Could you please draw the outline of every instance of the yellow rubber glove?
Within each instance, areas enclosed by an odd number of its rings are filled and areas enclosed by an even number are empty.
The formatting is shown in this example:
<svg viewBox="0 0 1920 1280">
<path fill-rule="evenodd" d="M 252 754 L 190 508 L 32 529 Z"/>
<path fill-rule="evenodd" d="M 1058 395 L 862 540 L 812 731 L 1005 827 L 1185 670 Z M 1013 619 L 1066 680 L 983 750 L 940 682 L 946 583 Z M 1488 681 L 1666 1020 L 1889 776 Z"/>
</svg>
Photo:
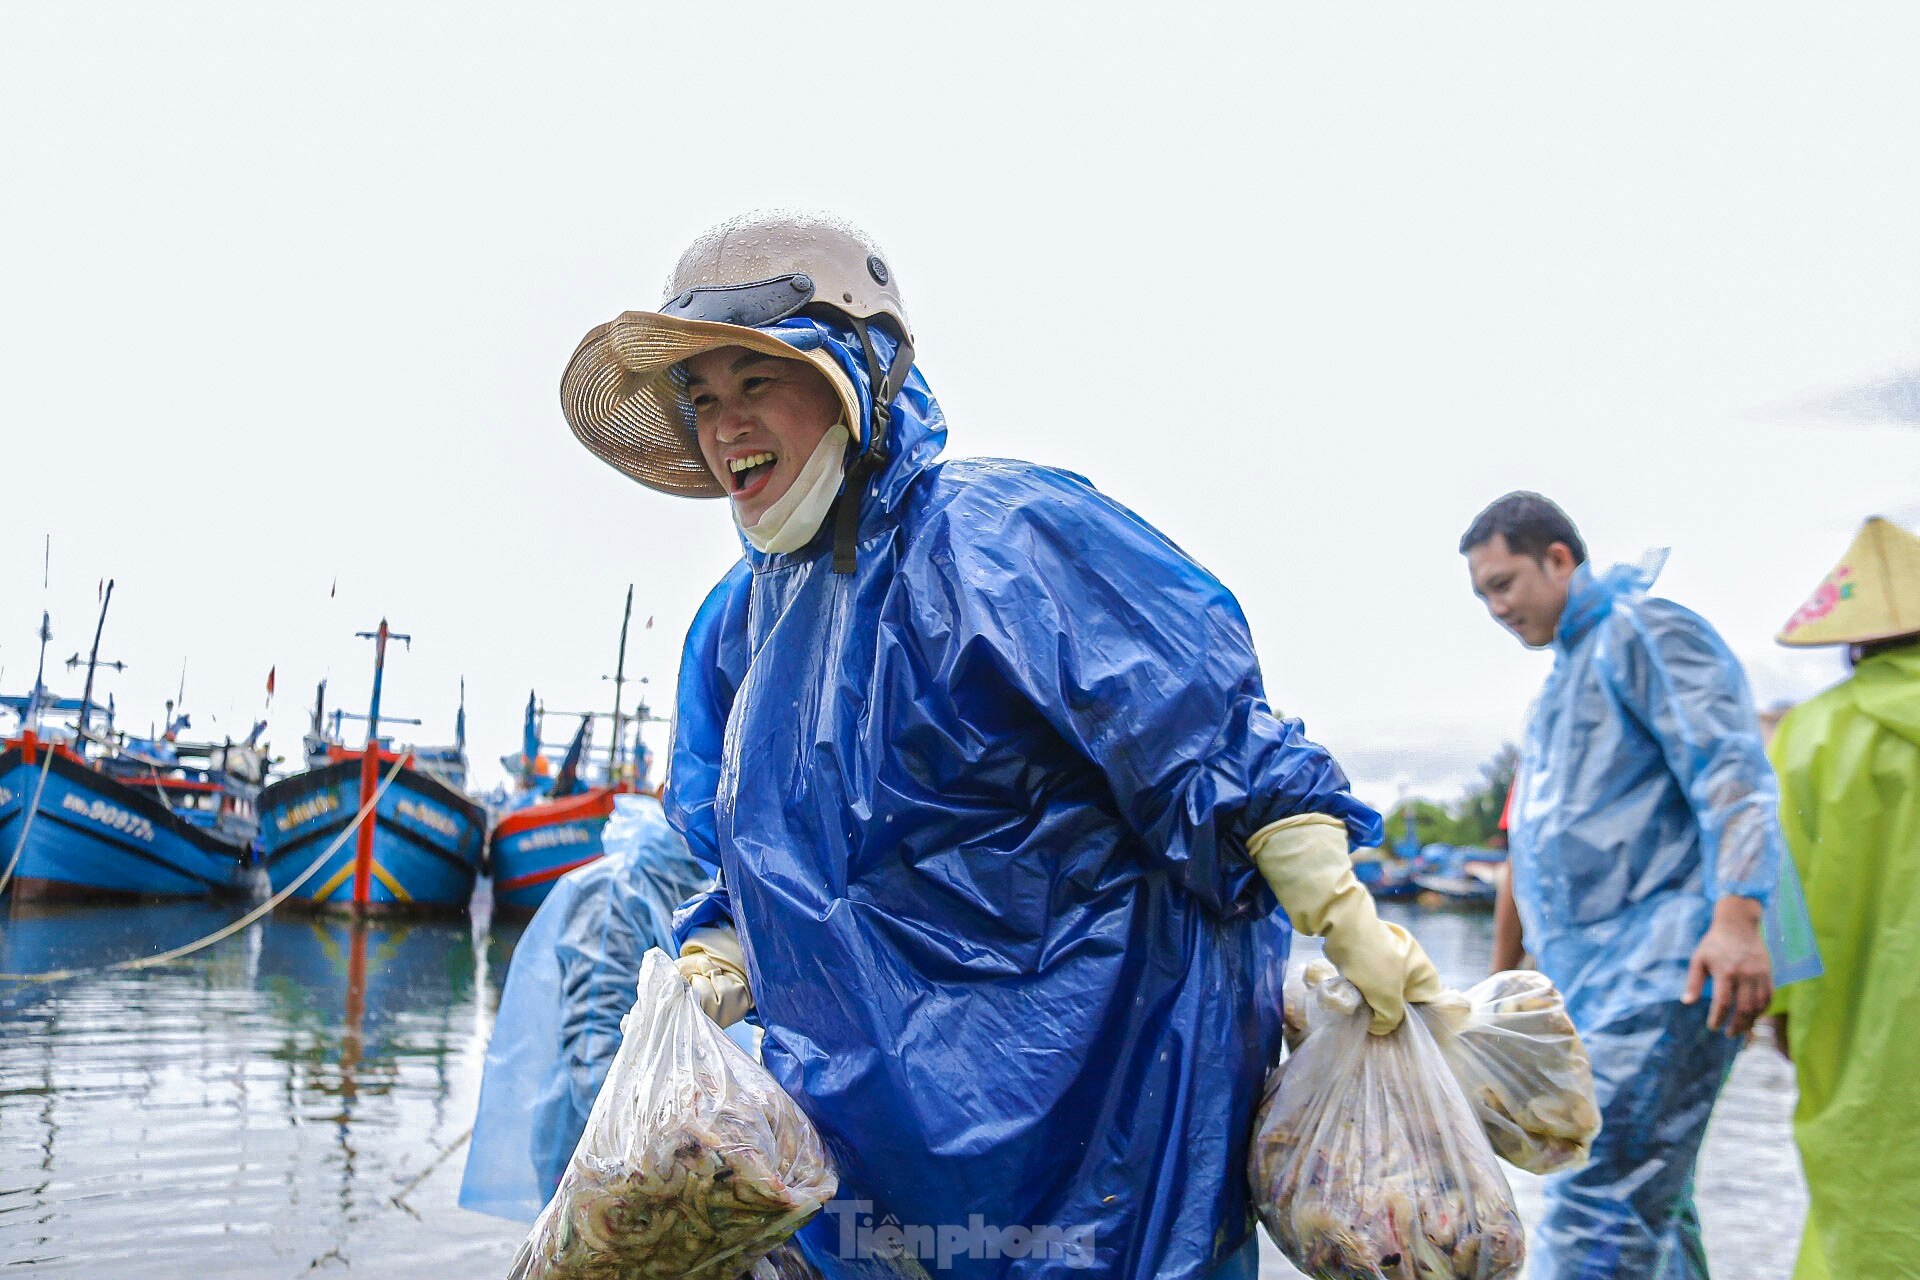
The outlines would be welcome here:
<svg viewBox="0 0 1920 1280">
<path fill-rule="evenodd" d="M 1406 1004 L 1430 1002 L 1444 991 L 1436 970 L 1418 942 L 1401 927 L 1379 920 L 1371 896 L 1353 874 L 1345 824 L 1329 815 L 1307 814 L 1281 820 L 1260 829 L 1248 841 L 1249 854 L 1295 927 L 1302 932 L 1323 937 L 1325 955 L 1362 994 L 1373 1013 L 1369 1030 L 1376 1035 L 1388 1034 L 1404 1020 Z"/>
<path fill-rule="evenodd" d="M 753 1006 L 743 949 L 734 930 L 725 926 L 695 929 L 683 945 L 675 968 L 689 983 L 704 1012 L 722 1028 L 742 1019 Z"/>
</svg>

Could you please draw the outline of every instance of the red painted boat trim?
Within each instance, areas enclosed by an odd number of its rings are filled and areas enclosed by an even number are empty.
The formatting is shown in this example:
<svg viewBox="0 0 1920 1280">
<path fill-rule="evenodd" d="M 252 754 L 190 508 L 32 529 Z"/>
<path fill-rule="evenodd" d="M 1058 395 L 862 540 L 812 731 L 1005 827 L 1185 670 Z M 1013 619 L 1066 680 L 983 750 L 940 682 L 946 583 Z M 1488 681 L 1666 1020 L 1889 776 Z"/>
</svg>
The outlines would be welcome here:
<svg viewBox="0 0 1920 1280">
<path fill-rule="evenodd" d="M 608 788 L 601 787 L 555 801 L 543 801 L 503 817 L 494 829 L 493 838 L 497 840 L 537 828 L 596 817 L 610 817 L 614 810 L 614 792 Z"/>
<path fill-rule="evenodd" d="M 554 880 L 573 870 L 598 860 L 605 855 L 597 853 L 584 858 L 537 871 L 497 883 L 496 889 L 500 891 L 512 891 Z"/>
<path fill-rule="evenodd" d="M 206 793 L 210 793 L 219 789 L 219 784 L 178 778 L 144 776 L 133 774 L 116 779 L 137 787 L 158 786 L 166 790 Z"/>
<path fill-rule="evenodd" d="M 30 731 L 16 737 L 0 740 L 0 749 L 21 749 L 25 763 L 37 764 L 42 761 L 42 750 L 48 746 L 49 741 Z M 64 743 L 54 742 L 51 747 L 57 755 L 83 767 L 89 765 L 86 760 Z"/>
<path fill-rule="evenodd" d="M 338 763 L 346 761 L 362 761 L 366 753 L 365 748 L 347 748 L 334 744 L 329 744 L 327 750 L 328 763 Z M 382 747 L 377 754 L 378 761 L 382 764 L 389 765 L 399 760 L 405 755 L 411 755 L 411 752 L 396 752 Z"/>
</svg>

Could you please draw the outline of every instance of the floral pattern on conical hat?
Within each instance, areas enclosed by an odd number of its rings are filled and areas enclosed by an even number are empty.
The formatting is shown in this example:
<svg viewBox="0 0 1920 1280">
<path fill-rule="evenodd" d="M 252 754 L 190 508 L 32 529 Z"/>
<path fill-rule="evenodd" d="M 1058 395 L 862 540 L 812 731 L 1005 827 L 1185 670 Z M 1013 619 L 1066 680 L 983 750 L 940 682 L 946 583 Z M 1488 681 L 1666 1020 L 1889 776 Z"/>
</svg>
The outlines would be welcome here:
<svg viewBox="0 0 1920 1280">
<path fill-rule="evenodd" d="M 1783 645 L 1802 647 L 1863 643 L 1920 632 L 1920 538 L 1881 517 L 1869 517 L 1846 554 L 1784 626 L 1776 638 Z"/>
</svg>

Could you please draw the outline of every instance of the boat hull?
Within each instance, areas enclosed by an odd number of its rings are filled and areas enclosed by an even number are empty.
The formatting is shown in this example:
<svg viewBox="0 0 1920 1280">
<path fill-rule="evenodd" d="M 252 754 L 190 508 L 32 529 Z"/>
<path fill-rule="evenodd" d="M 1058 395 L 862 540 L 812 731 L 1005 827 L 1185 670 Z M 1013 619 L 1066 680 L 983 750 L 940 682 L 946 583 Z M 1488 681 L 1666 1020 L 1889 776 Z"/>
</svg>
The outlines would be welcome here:
<svg viewBox="0 0 1920 1280">
<path fill-rule="evenodd" d="M 31 794 L 29 788 L 35 779 L 25 776 L 22 749 L 10 744 L 0 751 L 0 872 L 3 872 L 14 856 L 18 833 L 17 820 Z"/>
<path fill-rule="evenodd" d="M 599 786 L 576 796 L 538 802 L 503 816 L 495 826 L 488 842 L 495 912 L 529 914 L 538 909 L 560 876 L 603 856 L 602 831 L 614 811 L 614 789 Z"/>
<path fill-rule="evenodd" d="M 1467 876 L 1431 875 L 1423 874 L 1414 877 L 1415 884 L 1423 894 L 1433 896 L 1436 900 L 1455 905 L 1481 907 L 1492 907 L 1497 900 L 1498 886 Z"/>
<path fill-rule="evenodd" d="M 318 909 L 372 912 L 452 912 L 466 909 L 479 871 L 486 823 L 482 809 L 443 783 L 416 770 L 402 766 L 379 802 L 373 818 L 371 857 L 364 878 L 358 872 L 359 832 L 347 837 L 287 900 L 289 905 Z M 259 797 L 261 862 L 276 894 L 298 879 L 350 824 L 359 809 L 362 761 L 356 757 L 320 767 L 268 786 Z M 387 757 L 381 762 L 380 775 L 388 773 Z"/>
<path fill-rule="evenodd" d="M 244 848 L 182 818 L 154 795 L 99 773 L 61 749 L 42 743 L 28 749 L 10 745 L 0 758 L 0 868 L 20 850 L 9 891 L 20 901 L 128 901 L 238 894 Z M 55 752 L 49 768 L 45 752 Z"/>
</svg>

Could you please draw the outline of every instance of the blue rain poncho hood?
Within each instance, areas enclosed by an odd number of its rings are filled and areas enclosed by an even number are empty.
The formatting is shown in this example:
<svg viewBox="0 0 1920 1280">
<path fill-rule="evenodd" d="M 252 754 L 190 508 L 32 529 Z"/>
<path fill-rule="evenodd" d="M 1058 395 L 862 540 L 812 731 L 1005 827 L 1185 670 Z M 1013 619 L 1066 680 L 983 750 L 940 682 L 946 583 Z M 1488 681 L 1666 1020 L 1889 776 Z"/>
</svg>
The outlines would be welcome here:
<svg viewBox="0 0 1920 1280">
<path fill-rule="evenodd" d="M 896 509 L 917 476 L 940 455 L 946 440 L 945 420 L 917 368 L 911 372 L 893 408 L 893 418 L 883 436 L 876 441 L 871 383 L 862 349 L 853 334 L 818 318 L 794 317 L 759 329 L 802 352 L 827 351 L 848 375 L 857 396 L 860 418 L 858 438 L 848 443 L 848 474 L 852 475 L 852 463 L 877 445 L 889 462 L 863 486 L 859 537 L 863 541 L 885 527 L 888 515 Z M 790 553 L 768 553 L 757 550 L 743 531 L 737 531 L 747 563 L 760 567 L 783 558 L 810 558 L 832 535 L 834 520 L 832 513 L 806 545 Z M 879 359 L 886 365 L 896 358 L 898 345 L 882 325 L 869 325 L 868 332 Z"/>
<path fill-rule="evenodd" d="M 1536 1274 L 1558 1278 L 1639 1275 L 1704 1276 L 1704 1254 L 1690 1197 L 1693 1166 L 1707 1120 L 1739 1044 L 1705 1025 L 1709 1001 L 1681 1004 L 1690 961 L 1723 894 L 1761 899 L 1778 984 L 1819 971 L 1798 882 L 1783 856 L 1775 778 L 1764 754 L 1751 695 L 1737 660 L 1706 621 L 1675 603 L 1647 595 L 1664 561 L 1664 552 L 1634 565 L 1576 570 L 1554 642 L 1555 664 L 1530 718 L 1521 755 L 1509 835 L 1515 894 L 1527 946 L 1564 996 L 1592 1060 L 1603 1125 L 1588 1166 L 1547 1180 L 1548 1211 L 1530 1238 Z"/>
<path fill-rule="evenodd" d="M 1332 758 L 1269 708 L 1245 620 L 1229 591 L 1158 532 L 1074 474 L 1007 460 L 938 461 L 946 432 L 940 408 L 917 369 L 895 402 L 884 468 L 862 489 L 856 571 L 832 572 L 829 529 L 797 553 L 747 553 L 698 610 L 683 657 L 666 809 L 719 881 L 679 914 L 676 931 L 732 922 L 745 949 L 768 1069 L 818 1124 L 842 1175 L 841 1199 L 801 1234 L 810 1258 L 829 1278 L 860 1273 L 860 1255 L 900 1238 L 930 1272 L 967 1277 L 1066 1275 L 1198 1277 L 1244 1262 L 1252 1245 L 1245 1158 L 1264 1073 L 1276 1054 L 1288 926 L 1245 854 L 1246 837 L 1272 820 L 1312 811 L 1342 818 L 1356 843 L 1378 843 L 1379 817 L 1353 797 Z M 806 320 L 781 329 L 829 344 L 867 400 L 866 367 L 850 334 Z M 1026 1257 L 1049 1231 L 1087 1253 Z"/>
</svg>

